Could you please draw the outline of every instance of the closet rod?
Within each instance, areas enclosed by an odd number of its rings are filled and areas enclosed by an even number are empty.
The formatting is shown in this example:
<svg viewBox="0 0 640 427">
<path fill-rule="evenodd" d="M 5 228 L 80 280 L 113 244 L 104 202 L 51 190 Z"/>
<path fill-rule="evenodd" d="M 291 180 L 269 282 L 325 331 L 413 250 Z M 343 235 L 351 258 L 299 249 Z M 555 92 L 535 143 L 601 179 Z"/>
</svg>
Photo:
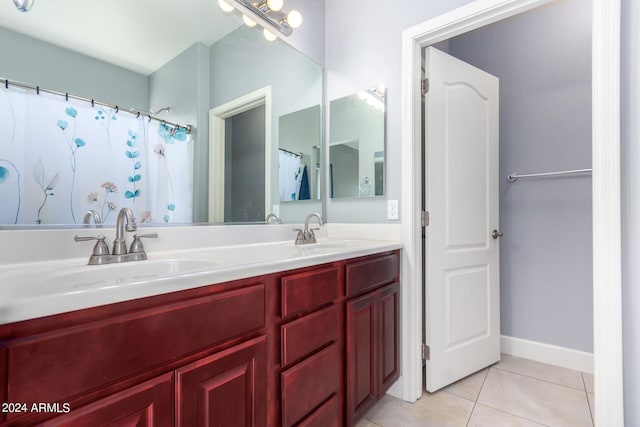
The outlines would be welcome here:
<svg viewBox="0 0 640 427">
<path fill-rule="evenodd" d="M 41 88 L 41 87 L 15 81 L 10 81 L 7 79 L 0 78 L 0 83 L 7 89 L 11 86 L 17 86 L 25 89 L 36 90 L 37 94 L 43 92 L 64 97 L 68 100 L 69 98 L 90 103 L 93 105 L 98 105 L 116 110 L 116 113 L 120 111 L 118 106 L 99 101 L 49 89 Z M 138 116 L 146 116 L 150 120 L 156 120 L 167 126 L 176 130 L 183 128 L 187 134 L 191 134 L 191 125 L 182 125 L 170 122 L 157 117 L 153 116 L 146 112 L 132 108 L 132 109 L 121 110 Z"/>
<path fill-rule="evenodd" d="M 301 157 L 303 156 L 303 154 L 299 152 L 295 152 L 282 148 L 278 148 L 279 150 L 294 156 Z"/>
<path fill-rule="evenodd" d="M 506 181 L 511 182 L 516 182 L 520 178 L 540 177 L 557 176 L 578 174 L 587 173 L 591 173 L 593 169 L 579 169 L 575 170 L 571 170 L 552 172 L 525 174 L 511 173 L 506 177 Z"/>
</svg>

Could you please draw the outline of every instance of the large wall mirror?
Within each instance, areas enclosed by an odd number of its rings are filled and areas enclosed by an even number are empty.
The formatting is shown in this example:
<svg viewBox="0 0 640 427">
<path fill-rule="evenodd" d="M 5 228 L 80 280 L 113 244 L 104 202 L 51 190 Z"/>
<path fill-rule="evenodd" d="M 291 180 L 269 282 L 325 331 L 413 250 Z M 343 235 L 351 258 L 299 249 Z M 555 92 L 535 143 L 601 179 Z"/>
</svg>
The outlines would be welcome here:
<svg viewBox="0 0 640 427">
<path fill-rule="evenodd" d="M 365 90 L 339 98 L 330 101 L 329 108 L 329 165 L 328 174 L 329 188 L 328 192 L 330 198 L 359 198 L 380 196 L 384 195 L 385 159 L 385 119 L 386 91 L 383 86 Z"/>
<path fill-rule="evenodd" d="M 239 13 L 223 13 L 214 0 L 164 3 L 161 8 L 151 0 L 127 3 L 68 0 L 63 3 L 36 2 L 31 12 L 19 13 L 11 2 L 0 2 L 0 46 L 4 58 L 0 65 L 0 191 L 0 226 L 54 227 L 81 224 L 87 211 L 97 212 L 105 224 L 113 224 L 120 207 L 131 207 L 140 223 L 163 224 L 264 222 L 270 212 L 285 222 L 300 222 L 310 211 L 322 211 L 320 167 L 323 76 L 322 67 L 280 39 L 267 42 L 259 28 L 246 28 Z M 298 162 L 286 163 L 284 153 L 299 154 Z M 294 189 L 284 198 L 284 188 Z M 36 87 L 60 92 L 52 94 Z M 292 170 L 292 176 L 280 170 Z"/>
</svg>

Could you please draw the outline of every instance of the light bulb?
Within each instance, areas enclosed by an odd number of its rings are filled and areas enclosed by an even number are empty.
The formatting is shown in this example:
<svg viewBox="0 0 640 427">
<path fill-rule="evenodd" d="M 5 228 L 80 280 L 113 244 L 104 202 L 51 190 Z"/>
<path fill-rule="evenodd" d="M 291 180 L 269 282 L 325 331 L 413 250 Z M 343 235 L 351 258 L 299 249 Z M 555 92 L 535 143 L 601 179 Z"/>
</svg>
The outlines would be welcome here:
<svg viewBox="0 0 640 427">
<path fill-rule="evenodd" d="M 234 9 L 234 7 L 229 4 L 225 1 L 223 0 L 219 0 L 218 3 L 220 7 L 223 11 L 228 13 L 233 11 Z"/>
<path fill-rule="evenodd" d="M 287 21 L 290 27 L 295 28 L 297 28 L 301 26 L 302 22 L 302 16 L 300 12 L 296 10 L 291 10 L 287 15 Z"/>
<path fill-rule="evenodd" d="M 266 3 L 268 8 L 273 11 L 277 11 L 276 12 L 281 10 L 283 6 L 283 0 L 267 0 Z"/>
<path fill-rule="evenodd" d="M 272 42 L 270 41 L 275 41 L 277 38 L 278 37 L 265 28 L 263 31 L 263 34 L 266 40 Z"/>
<path fill-rule="evenodd" d="M 257 23 L 253 20 L 245 15 L 244 14 L 242 18 L 244 22 L 248 27 L 252 27 L 256 26 Z"/>
<path fill-rule="evenodd" d="M 33 6 L 34 0 L 13 0 L 14 4 L 18 10 L 22 12 L 26 12 L 30 10 Z"/>
</svg>

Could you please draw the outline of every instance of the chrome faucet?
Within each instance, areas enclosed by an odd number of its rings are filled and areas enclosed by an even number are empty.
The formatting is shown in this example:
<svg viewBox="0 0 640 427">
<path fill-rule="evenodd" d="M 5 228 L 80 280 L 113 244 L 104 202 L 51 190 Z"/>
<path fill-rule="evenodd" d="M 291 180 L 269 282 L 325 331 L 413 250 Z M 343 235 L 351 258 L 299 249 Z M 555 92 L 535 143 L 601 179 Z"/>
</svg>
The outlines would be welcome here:
<svg viewBox="0 0 640 427">
<path fill-rule="evenodd" d="M 304 225 L 304 229 L 293 229 L 298 232 L 296 237 L 295 244 L 298 245 L 304 244 L 317 243 L 314 231 L 320 228 L 309 228 L 309 223 L 314 217 L 318 219 L 319 226 L 324 226 L 323 221 L 321 215 L 318 213 L 311 213 L 306 217 Z"/>
<path fill-rule="evenodd" d="M 270 213 L 266 216 L 265 221 L 267 224 L 271 224 L 273 222 L 271 221 L 278 223 L 278 224 L 282 224 L 282 222 L 278 216 L 272 213 Z"/>
<path fill-rule="evenodd" d="M 96 210 L 90 209 L 84 215 L 83 220 L 83 224 L 90 224 L 90 220 L 93 219 L 94 224 L 98 225 L 102 224 L 102 220 L 101 216 Z"/>
<path fill-rule="evenodd" d="M 116 238 L 113 243 L 112 255 L 121 255 L 127 253 L 127 247 L 124 235 L 125 227 L 125 219 L 126 221 L 126 231 L 131 232 L 138 230 L 131 208 L 125 207 L 118 212 L 116 227 Z"/>
<path fill-rule="evenodd" d="M 88 263 L 90 265 L 96 265 L 117 263 L 142 260 L 146 260 L 147 256 L 142 243 L 141 238 L 158 238 L 158 233 L 152 233 L 141 235 L 135 235 L 128 252 L 124 235 L 125 231 L 131 232 L 137 230 L 135 219 L 131 210 L 125 207 L 121 209 L 117 217 L 116 230 L 116 237 L 113 243 L 113 250 L 110 255 L 108 246 L 103 235 L 95 237 L 91 236 L 80 236 L 76 235 L 73 239 L 77 242 L 93 240 L 97 241 L 94 247 Z"/>
</svg>

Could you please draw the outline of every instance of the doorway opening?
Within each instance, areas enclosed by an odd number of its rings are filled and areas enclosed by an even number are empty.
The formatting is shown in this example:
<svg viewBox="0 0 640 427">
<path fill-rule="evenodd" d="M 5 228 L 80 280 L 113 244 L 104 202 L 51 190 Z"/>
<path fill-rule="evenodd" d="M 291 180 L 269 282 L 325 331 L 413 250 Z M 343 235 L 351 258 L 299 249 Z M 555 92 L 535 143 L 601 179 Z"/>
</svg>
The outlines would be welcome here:
<svg viewBox="0 0 640 427">
<path fill-rule="evenodd" d="M 231 223 L 264 221 L 267 212 L 271 210 L 271 87 L 266 87 L 210 110 L 210 128 L 209 221 Z"/>
<path fill-rule="evenodd" d="M 623 425 L 622 389 L 621 284 L 620 215 L 620 116 L 619 112 L 620 40 L 620 1 L 593 0 L 592 71 L 593 218 L 593 261 L 595 382 L 597 394 L 605 399 L 596 397 L 596 421 L 605 419 L 608 425 Z M 421 145 L 421 96 L 420 92 L 422 48 L 538 7 L 551 2 L 545 0 L 479 0 L 406 30 L 403 34 L 403 153 L 402 207 L 403 223 L 408 225 L 402 229 L 404 247 L 403 278 L 409 282 L 402 297 L 403 349 L 402 363 L 403 367 L 402 397 L 410 401 L 419 398 L 422 384 L 421 341 L 421 309 L 422 291 L 420 287 L 422 269 L 417 267 L 422 257 L 421 240 Z"/>
</svg>

